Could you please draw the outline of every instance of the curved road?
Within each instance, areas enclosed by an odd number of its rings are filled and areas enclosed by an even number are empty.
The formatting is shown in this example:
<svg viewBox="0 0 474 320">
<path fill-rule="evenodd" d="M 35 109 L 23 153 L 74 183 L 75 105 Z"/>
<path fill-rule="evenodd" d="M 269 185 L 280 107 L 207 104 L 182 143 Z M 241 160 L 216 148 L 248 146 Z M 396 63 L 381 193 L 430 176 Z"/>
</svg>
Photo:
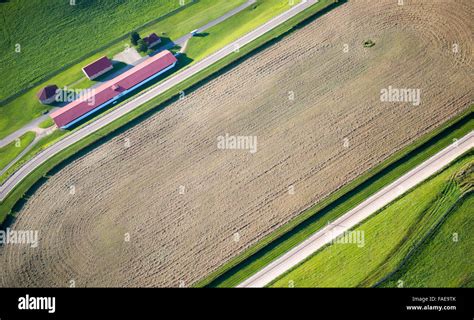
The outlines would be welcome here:
<svg viewBox="0 0 474 320">
<path fill-rule="evenodd" d="M 39 166 L 52 157 L 85 137 L 95 132 L 155 97 L 212 65 L 225 57 L 235 53 L 236 49 L 243 47 L 306 9 L 319 1 L 317 0 L 302 0 L 303 1 L 294 6 L 289 10 L 279 15 L 237 40 L 179 73 L 171 77 L 155 87 L 138 96 L 132 100 L 120 106 L 116 109 L 67 136 L 50 147 L 41 152 L 23 166 L 10 177 L 4 184 L 0 186 L 0 202 L 4 201 L 8 195 L 19 183 Z"/>
<path fill-rule="evenodd" d="M 421 164 L 375 194 L 370 197 L 353 209 L 315 233 L 306 240 L 278 258 L 261 270 L 236 287 L 263 287 L 278 277 L 299 264 L 319 249 L 328 244 L 344 232 L 349 230 L 409 190 L 439 171 L 458 157 L 474 147 L 474 131 L 471 131 L 468 135 L 455 142 Z"/>
</svg>

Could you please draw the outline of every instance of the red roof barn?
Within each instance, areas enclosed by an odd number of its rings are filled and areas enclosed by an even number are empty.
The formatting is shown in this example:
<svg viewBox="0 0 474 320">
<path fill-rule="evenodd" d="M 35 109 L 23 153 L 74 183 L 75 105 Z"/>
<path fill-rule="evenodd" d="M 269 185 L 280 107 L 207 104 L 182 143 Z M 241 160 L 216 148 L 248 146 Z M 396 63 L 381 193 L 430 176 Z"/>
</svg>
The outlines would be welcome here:
<svg viewBox="0 0 474 320">
<path fill-rule="evenodd" d="M 115 101 L 119 98 L 174 67 L 177 61 L 176 57 L 169 50 L 165 50 L 151 57 L 138 65 L 109 81 L 94 89 L 93 97 L 84 97 L 70 103 L 66 106 L 51 113 L 51 116 L 59 128 L 67 128 L 93 113 Z"/>
<path fill-rule="evenodd" d="M 42 104 L 49 104 L 55 101 L 56 91 L 57 93 L 58 87 L 55 85 L 48 85 L 40 90 L 37 94 L 37 97 Z"/>
<path fill-rule="evenodd" d="M 102 75 L 113 68 L 113 66 L 110 60 L 105 56 L 104 56 L 99 59 L 86 66 L 82 69 L 86 76 L 91 80 L 92 80 Z"/>
<path fill-rule="evenodd" d="M 155 46 L 161 43 L 161 39 L 162 38 L 158 37 L 154 32 L 147 37 L 143 38 L 144 42 L 147 44 L 148 48 L 154 47 Z"/>
</svg>

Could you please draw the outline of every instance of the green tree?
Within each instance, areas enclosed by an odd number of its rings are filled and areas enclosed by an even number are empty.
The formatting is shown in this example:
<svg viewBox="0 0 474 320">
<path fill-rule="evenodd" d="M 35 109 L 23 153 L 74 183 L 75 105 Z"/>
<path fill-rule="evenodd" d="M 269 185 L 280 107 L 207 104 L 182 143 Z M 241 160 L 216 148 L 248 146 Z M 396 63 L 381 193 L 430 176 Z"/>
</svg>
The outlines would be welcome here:
<svg viewBox="0 0 474 320">
<path fill-rule="evenodd" d="M 131 44 L 135 46 L 137 45 L 139 40 L 141 39 L 139 34 L 137 34 L 139 33 L 135 31 L 131 33 L 130 38 Z"/>
<path fill-rule="evenodd" d="M 140 52 L 146 52 L 148 50 L 148 46 L 147 45 L 143 39 L 139 39 L 137 43 L 137 50 Z"/>
</svg>

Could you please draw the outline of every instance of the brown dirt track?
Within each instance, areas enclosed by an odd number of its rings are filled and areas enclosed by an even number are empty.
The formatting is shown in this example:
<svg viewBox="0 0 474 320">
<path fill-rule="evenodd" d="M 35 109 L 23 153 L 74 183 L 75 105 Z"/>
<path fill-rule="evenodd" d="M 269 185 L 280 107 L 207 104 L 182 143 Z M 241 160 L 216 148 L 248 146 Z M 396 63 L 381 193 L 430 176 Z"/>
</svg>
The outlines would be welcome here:
<svg viewBox="0 0 474 320">
<path fill-rule="evenodd" d="M 39 188 L 21 211 L 12 228 L 40 230 L 40 248 L 32 249 L 26 246 L 8 245 L 0 249 L 0 286 L 67 286 L 72 278 L 78 286 L 167 286 L 190 285 L 292 218 L 306 208 L 382 161 L 401 148 L 467 108 L 472 100 L 474 5 L 472 1 L 407 1 L 400 7 L 395 0 L 374 1 L 353 0 L 341 6 L 205 85 L 190 95 L 68 165 Z M 401 88 L 421 88 L 422 104 L 417 107 L 404 103 L 380 103 L 380 89 L 390 86 Z M 226 134 L 258 136 L 258 152 L 253 155 L 246 151 L 217 149 L 217 136 Z M 361 43 L 370 38 L 377 44 L 372 48 L 364 48 Z M 456 55 L 451 50 L 453 43 L 459 43 L 460 50 Z M 76 185 L 76 195 L 69 195 L 69 185 Z M 295 101 L 288 100 L 288 91 L 295 91 Z M 287 193 L 290 185 L 296 187 L 294 196 Z M 186 186 L 185 194 L 179 194 L 179 185 Z M 349 44 L 349 53 L 343 53 L 343 44 Z M 130 233 L 130 242 L 124 242 L 124 233 Z M 343 146 L 344 138 L 349 138 L 349 149 Z M 131 147 L 124 148 L 125 138 L 130 140 Z M 233 234 L 240 233 L 240 241 L 234 241 Z"/>
</svg>

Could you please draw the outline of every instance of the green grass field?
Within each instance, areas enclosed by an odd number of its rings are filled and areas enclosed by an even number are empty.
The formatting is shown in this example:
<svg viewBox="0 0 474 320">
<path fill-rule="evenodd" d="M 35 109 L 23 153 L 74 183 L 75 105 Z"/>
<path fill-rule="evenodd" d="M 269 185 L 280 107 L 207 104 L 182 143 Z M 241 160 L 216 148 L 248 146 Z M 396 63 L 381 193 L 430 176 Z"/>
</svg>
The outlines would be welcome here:
<svg viewBox="0 0 474 320">
<path fill-rule="evenodd" d="M 472 232 L 474 229 L 474 218 L 472 214 L 472 208 L 474 208 L 474 196 L 472 193 L 461 200 L 449 215 L 436 233 L 422 245 L 419 251 L 389 279 L 381 284 L 381 287 L 394 287 L 402 284 L 407 287 L 474 287 L 473 263 L 472 258 L 474 255 L 474 237 Z M 471 267 L 466 269 L 466 264 Z"/>
<path fill-rule="evenodd" d="M 37 79 L 90 52 L 127 33 L 151 20 L 162 16 L 179 7 L 179 2 L 174 0 L 113 1 L 109 0 L 94 1 L 90 0 L 76 0 L 74 6 L 68 1 L 53 0 L 49 1 L 34 0 L 28 1 L 13 0 L 5 3 L 0 3 L 1 26 L 2 34 L 0 45 L 2 53 L 0 60 L 3 70 L 3 75 L 0 90 L 0 101 L 18 91 Z M 20 47 L 20 52 L 15 51 L 17 43 Z"/>
<path fill-rule="evenodd" d="M 277 15 L 291 9 L 291 7 L 288 0 L 258 0 L 257 3 L 218 25 L 205 31 L 205 35 L 198 37 L 194 37 L 188 42 L 188 46 L 186 51 L 186 55 L 195 61 L 199 60 L 218 50 L 256 28 Z M 293 5 L 299 4 L 300 0 L 295 0 Z"/>
<path fill-rule="evenodd" d="M 39 127 L 40 128 L 45 129 L 50 127 L 54 125 L 54 122 L 52 118 L 49 117 L 43 121 L 38 125 Z"/>
<path fill-rule="evenodd" d="M 20 154 L 35 138 L 36 134 L 33 132 L 27 132 L 18 139 L 20 140 L 12 142 L 4 147 L 0 148 L 0 171 L 4 168 Z"/>
<path fill-rule="evenodd" d="M 423 286 L 459 286 L 473 281 L 474 266 L 472 262 L 473 245 L 471 228 L 473 220 L 464 202 L 469 193 L 473 192 L 474 164 L 474 153 L 470 152 L 443 171 L 409 192 L 358 226 L 354 229 L 365 233 L 365 245 L 360 247 L 353 243 L 334 243 L 325 247 L 301 264 L 272 283 L 272 287 L 286 287 L 290 284 L 296 287 L 371 287 L 376 285 L 400 268 L 403 262 L 408 262 L 406 270 L 412 276 L 405 278 L 401 273 L 390 284 L 414 287 Z M 452 232 L 460 232 L 461 237 L 456 243 L 452 239 Z M 454 218 L 459 228 L 453 229 L 448 225 Z M 433 267 L 426 275 L 426 267 Z M 442 274 L 436 272 L 443 268 Z M 432 234 L 438 240 L 433 241 Z M 425 245 L 427 249 L 421 249 Z"/>
<path fill-rule="evenodd" d="M 148 0 L 144 2 L 127 1 L 117 5 L 112 0 L 102 0 L 105 8 L 98 8 L 96 3 L 90 6 L 83 4 L 71 10 L 67 1 L 62 1 L 57 10 L 51 10 L 55 14 L 62 15 L 66 12 L 68 16 L 55 19 L 46 19 L 45 15 L 51 14 L 48 10 L 56 1 L 45 6 L 39 1 L 31 1 L 21 5 L 18 1 L 0 3 L 0 14 L 12 13 L 9 18 L 0 22 L 2 26 L 16 15 L 28 16 L 33 15 L 35 19 L 45 20 L 38 24 L 27 24 L 25 19 L 20 19 L 14 23 L 26 25 L 17 27 L 25 31 L 21 35 L 36 40 L 28 43 L 28 48 L 17 54 L 11 47 L 12 35 L 0 40 L 0 47 L 5 54 L 0 60 L 7 68 L 1 83 L 0 100 L 25 88 L 43 78 L 47 78 L 0 107 L 0 138 L 18 129 L 51 108 L 39 103 L 35 95 L 45 84 L 55 84 L 61 87 L 67 86 L 71 88 L 84 89 L 98 82 L 87 80 L 81 70 L 83 66 L 104 55 L 111 57 L 120 52 L 129 44 L 128 36 L 121 40 L 121 36 L 126 35 L 135 28 L 164 15 L 174 8 L 179 2 L 175 0 Z M 140 28 L 139 32 L 143 36 L 153 32 L 172 39 L 176 39 L 218 17 L 245 2 L 245 0 L 199 0 L 185 8 L 160 20 Z M 55 30 L 59 36 L 46 45 L 40 41 L 43 37 L 38 36 L 37 30 Z M 136 10 L 136 6 L 147 13 L 142 15 L 128 14 L 128 10 Z M 116 6 L 120 8 L 112 16 L 115 20 L 110 24 L 111 17 L 108 13 Z M 94 19 L 88 21 L 83 21 L 90 13 Z M 4 34 L 8 35 L 10 28 L 2 28 Z M 76 29 L 74 23 L 80 23 L 81 27 Z M 63 23 L 66 17 L 70 23 Z M 118 22 L 119 28 L 113 28 Z M 97 30 L 107 31 L 102 33 Z M 47 75 L 52 72 L 52 77 Z"/>
</svg>

